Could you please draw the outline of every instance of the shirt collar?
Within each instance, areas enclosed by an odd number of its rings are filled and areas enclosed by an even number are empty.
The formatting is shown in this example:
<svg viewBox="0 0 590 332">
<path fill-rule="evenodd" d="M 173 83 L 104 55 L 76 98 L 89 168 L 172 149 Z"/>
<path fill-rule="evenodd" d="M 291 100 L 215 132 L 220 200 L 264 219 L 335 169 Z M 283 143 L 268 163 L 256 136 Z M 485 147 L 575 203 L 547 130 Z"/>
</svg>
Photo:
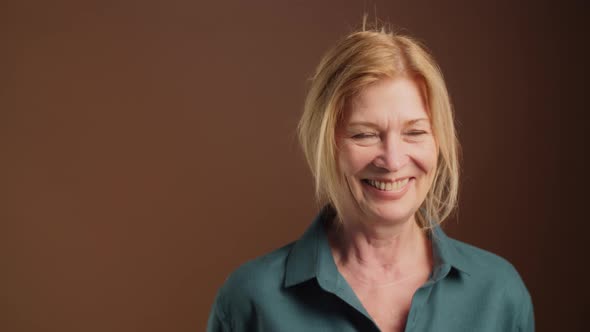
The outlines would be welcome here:
<svg viewBox="0 0 590 332">
<path fill-rule="evenodd" d="M 312 224 L 298 241 L 295 242 L 287 259 L 285 280 L 284 285 L 288 287 L 304 282 L 313 278 L 317 278 L 328 282 L 332 284 L 336 284 L 338 277 L 337 269 L 332 257 L 328 242 L 327 235 L 324 229 L 325 222 L 334 214 L 329 213 L 328 209 L 324 208 L 314 220 Z"/>
<path fill-rule="evenodd" d="M 305 232 L 300 239 L 295 242 L 287 259 L 284 286 L 289 287 L 316 278 L 321 285 L 326 288 L 339 287 L 342 282 L 332 256 L 324 226 L 326 221 L 330 220 L 335 214 L 330 208 L 326 207 L 320 212 L 311 225 Z M 453 268 L 469 274 L 469 269 L 452 241 L 437 224 L 432 230 L 431 235 L 434 262 L 433 277 L 435 282 L 445 277 Z"/>
<path fill-rule="evenodd" d="M 465 259 L 463 258 L 455 244 L 453 239 L 449 238 L 443 231 L 439 225 L 435 225 L 430 233 L 430 236 L 432 245 L 434 262 L 434 269 L 433 273 L 436 275 L 437 270 L 445 269 L 445 267 L 453 268 L 461 271 L 469 275 L 471 270 L 468 265 Z"/>
</svg>

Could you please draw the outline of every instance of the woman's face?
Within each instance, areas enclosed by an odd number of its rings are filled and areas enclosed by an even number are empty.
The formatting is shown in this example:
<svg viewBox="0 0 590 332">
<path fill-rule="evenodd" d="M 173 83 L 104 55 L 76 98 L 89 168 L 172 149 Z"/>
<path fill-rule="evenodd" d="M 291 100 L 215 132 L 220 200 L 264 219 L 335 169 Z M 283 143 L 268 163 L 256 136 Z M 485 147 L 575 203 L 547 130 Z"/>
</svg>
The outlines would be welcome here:
<svg viewBox="0 0 590 332">
<path fill-rule="evenodd" d="M 408 220 L 419 208 L 432 184 L 436 168 L 438 152 L 427 111 L 419 86 L 414 80 L 404 77 L 380 81 L 368 87 L 351 100 L 336 131 L 339 167 L 348 185 L 350 194 L 346 199 L 344 210 L 358 217 L 374 221 L 399 222 Z"/>
</svg>

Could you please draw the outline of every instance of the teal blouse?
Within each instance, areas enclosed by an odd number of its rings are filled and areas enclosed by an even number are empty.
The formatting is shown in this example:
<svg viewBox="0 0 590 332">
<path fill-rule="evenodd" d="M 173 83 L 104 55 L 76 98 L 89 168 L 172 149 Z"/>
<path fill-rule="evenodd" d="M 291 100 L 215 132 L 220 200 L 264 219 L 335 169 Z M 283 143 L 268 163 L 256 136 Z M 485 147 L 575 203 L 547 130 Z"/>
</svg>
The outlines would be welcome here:
<svg viewBox="0 0 590 332">
<path fill-rule="evenodd" d="M 273 332 L 292 331 L 336 331 L 340 332 L 357 331 L 380 331 L 351 288 L 337 269 L 330 250 L 324 225 L 327 221 L 326 213 L 322 212 L 299 240 L 243 265 L 231 274 L 218 292 L 209 317 L 207 332 L 232 331 L 269 331 Z M 531 298 L 521 278 L 513 266 L 501 257 L 447 237 L 438 226 L 431 234 L 434 262 L 433 271 L 428 280 L 414 293 L 406 324 L 405 331 L 534 331 L 534 319 Z"/>
</svg>

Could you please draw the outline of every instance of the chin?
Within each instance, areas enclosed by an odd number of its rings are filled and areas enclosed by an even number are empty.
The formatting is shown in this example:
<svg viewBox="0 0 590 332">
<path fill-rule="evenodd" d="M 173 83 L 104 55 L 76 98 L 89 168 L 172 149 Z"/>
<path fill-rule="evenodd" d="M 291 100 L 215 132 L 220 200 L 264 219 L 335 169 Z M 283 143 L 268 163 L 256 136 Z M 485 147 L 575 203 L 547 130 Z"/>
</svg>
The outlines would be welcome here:
<svg viewBox="0 0 590 332">
<path fill-rule="evenodd" d="M 402 224 L 408 221 L 412 218 L 413 214 L 386 214 L 388 215 L 384 215 L 380 216 L 380 218 L 384 223 L 391 224 Z"/>
<path fill-rule="evenodd" d="M 393 207 L 369 207 L 366 211 L 369 215 L 370 219 L 381 222 L 389 224 L 396 224 L 405 222 L 412 218 L 415 212 L 413 209 L 406 208 L 402 209 L 398 207 Z"/>
</svg>

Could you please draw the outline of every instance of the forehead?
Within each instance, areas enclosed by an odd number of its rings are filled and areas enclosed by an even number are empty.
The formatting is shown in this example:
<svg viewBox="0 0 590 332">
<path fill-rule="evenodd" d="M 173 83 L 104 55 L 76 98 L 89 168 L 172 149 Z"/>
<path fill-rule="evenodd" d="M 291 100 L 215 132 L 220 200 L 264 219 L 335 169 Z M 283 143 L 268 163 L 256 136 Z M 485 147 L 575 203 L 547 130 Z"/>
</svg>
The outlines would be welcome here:
<svg viewBox="0 0 590 332">
<path fill-rule="evenodd" d="M 428 114 L 421 84 L 415 80 L 405 77 L 400 77 L 392 79 L 385 79 L 380 81 L 365 88 L 352 98 L 347 108 L 347 116 L 348 122 L 361 120 L 366 121 L 374 121 L 378 122 L 391 120 L 406 121 L 421 118 L 428 118 Z"/>
</svg>

